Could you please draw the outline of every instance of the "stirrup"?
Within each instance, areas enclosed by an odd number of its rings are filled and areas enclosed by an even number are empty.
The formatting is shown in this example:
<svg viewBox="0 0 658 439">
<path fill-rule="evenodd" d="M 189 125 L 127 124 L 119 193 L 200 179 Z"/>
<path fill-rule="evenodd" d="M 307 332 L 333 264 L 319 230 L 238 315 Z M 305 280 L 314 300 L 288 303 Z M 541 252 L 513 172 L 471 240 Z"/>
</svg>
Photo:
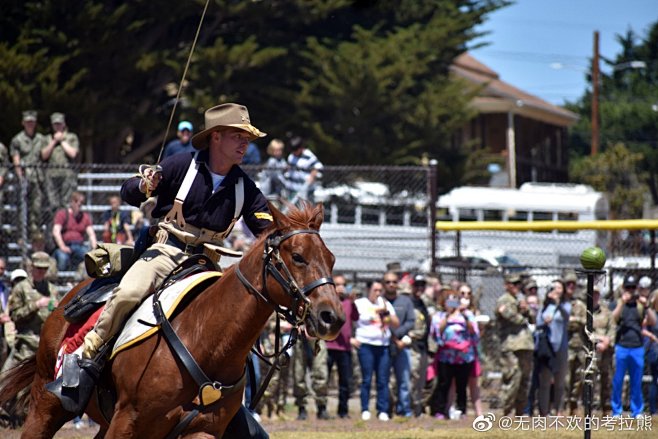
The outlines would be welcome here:
<svg viewBox="0 0 658 439">
<path fill-rule="evenodd" d="M 76 354 L 67 354 L 64 358 L 62 375 L 54 381 L 46 384 L 45 388 L 50 392 L 57 396 L 66 411 L 79 415 L 83 414 L 88 404 L 104 366 L 111 344 L 105 344 L 99 349 L 99 353 L 92 359 L 81 358 Z"/>
</svg>

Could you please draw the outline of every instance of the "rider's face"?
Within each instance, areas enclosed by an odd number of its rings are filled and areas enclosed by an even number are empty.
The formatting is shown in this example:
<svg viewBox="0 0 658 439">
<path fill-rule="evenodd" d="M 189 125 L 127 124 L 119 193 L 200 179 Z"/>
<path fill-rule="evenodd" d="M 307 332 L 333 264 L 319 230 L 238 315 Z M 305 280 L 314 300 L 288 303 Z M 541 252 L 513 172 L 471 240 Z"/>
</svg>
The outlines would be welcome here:
<svg viewBox="0 0 658 439">
<path fill-rule="evenodd" d="M 236 164 L 240 164 L 247 149 L 250 138 L 250 136 L 246 131 L 235 129 L 228 129 L 220 132 L 217 151 L 223 159 L 224 163 Z"/>
</svg>

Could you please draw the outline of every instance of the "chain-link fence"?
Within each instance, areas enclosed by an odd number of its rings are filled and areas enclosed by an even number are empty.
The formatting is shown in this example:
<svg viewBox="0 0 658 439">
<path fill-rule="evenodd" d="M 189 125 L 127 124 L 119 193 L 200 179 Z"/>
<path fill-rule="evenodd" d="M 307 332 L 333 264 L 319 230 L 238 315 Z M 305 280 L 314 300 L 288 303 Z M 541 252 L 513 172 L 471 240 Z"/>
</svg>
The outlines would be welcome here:
<svg viewBox="0 0 658 439">
<path fill-rule="evenodd" d="M 311 195 L 325 206 L 325 219 L 322 229 L 322 237 L 336 257 L 336 271 L 345 273 L 361 291 L 365 290 L 364 281 L 381 277 L 389 264 L 398 263 L 402 272 L 429 272 L 432 267 L 445 285 L 452 280 L 470 283 L 481 313 L 491 317 L 482 334 L 481 350 L 485 375 L 483 386 L 487 398 L 493 403 L 498 389 L 495 379 L 500 370 L 497 362 L 498 344 L 495 325 L 495 303 L 504 290 L 503 276 L 510 271 L 517 271 L 538 284 L 540 301 L 552 280 L 563 276 L 564 270 L 579 268 L 578 256 L 583 249 L 596 243 L 602 245 L 608 255 L 609 267 L 607 275 L 599 280 L 604 299 L 611 300 L 626 274 L 631 273 L 651 279 L 655 289 L 656 273 L 650 255 L 655 253 L 655 231 L 574 231 L 570 232 L 444 231 L 432 233 L 433 213 L 429 207 L 432 172 L 429 167 L 327 167 L 322 172 L 321 183 Z M 123 181 L 137 172 L 134 165 L 85 165 L 65 170 L 71 173 L 62 178 L 61 169 L 43 168 L 26 170 L 23 180 L 10 171 L 1 190 L 0 211 L 0 255 L 7 258 L 9 271 L 24 265 L 25 258 L 34 250 L 35 237 L 48 236 L 55 210 L 67 205 L 71 190 L 82 192 L 86 198 L 81 210 L 89 213 L 99 238 L 103 229 L 102 214 L 109 209 L 108 196 L 117 194 Z M 262 166 L 242 166 L 262 187 L 266 174 Z M 57 280 L 63 291 L 72 279 L 61 272 Z M 122 204 L 121 209 L 139 215 L 136 207 Z M 294 193 L 283 194 L 294 199 Z M 436 257 L 432 261 L 432 248 Z"/>
<path fill-rule="evenodd" d="M 325 220 L 322 230 L 323 237 L 336 257 L 336 270 L 364 277 L 380 275 L 391 261 L 422 261 L 430 258 L 430 228 L 427 191 L 429 167 L 337 167 L 327 166 L 322 172 L 319 185 L 312 194 L 316 202 L 322 202 L 325 208 Z M 7 256 L 10 270 L 20 266 L 33 249 L 33 241 L 48 238 L 56 210 L 69 205 L 69 198 L 74 190 L 81 192 L 86 197 L 81 211 L 90 213 L 99 239 L 103 228 L 101 219 L 103 212 L 109 209 L 108 197 L 118 194 L 123 181 L 137 172 L 134 165 L 96 165 L 83 164 L 72 168 L 52 167 L 23 167 L 24 177 L 19 179 L 14 172 L 9 172 L 1 192 L 3 196 L 0 223 L 2 227 L 0 254 Z M 266 172 L 262 166 L 243 166 L 244 170 L 259 184 L 263 183 Z M 123 204 L 122 210 L 136 212 L 137 208 Z M 294 198 L 295 194 L 287 192 L 288 198 Z"/>
<path fill-rule="evenodd" d="M 431 167 L 326 166 L 312 197 L 325 206 L 325 220 L 322 230 L 323 237 L 336 257 L 336 271 L 345 272 L 357 283 L 380 276 L 391 263 L 398 262 L 404 272 L 429 271 L 432 267 L 431 212 L 429 208 Z M 523 270 L 535 279 L 540 287 L 545 287 L 566 268 L 579 268 L 578 256 L 585 247 L 598 243 L 604 246 L 614 271 L 608 279 L 607 289 L 615 289 L 626 270 L 639 270 L 655 279 L 649 256 L 654 238 L 651 231 L 598 231 L 585 230 L 573 232 L 440 231 L 436 233 L 434 267 L 444 281 L 454 278 L 471 283 L 476 291 L 480 289 L 483 311 L 489 312 L 502 289 L 502 275 L 509 270 Z M 81 164 L 73 168 L 52 167 L 24 168 L 24 178 L 20 179 L 10 170 L 1 191 L 1 218 L 0 254 L 8 257 L 10 270 L 16 268 L 32 250 L 34 236 L 48 236 L 56 209 L 68 205 L 68 198 L 73 190 L 84 193 L 85 200 L 82 210 L 90 213 L 99 238 L 103 227 L 101 220 L 102 213 L 109 209 L 108 196 L 117 194 L 122 182 L 136 172 L 135 165 L 120 165 Z M 261 166 L 242 166 L 261 186 L 267 173 Z M 122 205 L 123 210 L 137 212 L 135 207 Z"/>
</svg>

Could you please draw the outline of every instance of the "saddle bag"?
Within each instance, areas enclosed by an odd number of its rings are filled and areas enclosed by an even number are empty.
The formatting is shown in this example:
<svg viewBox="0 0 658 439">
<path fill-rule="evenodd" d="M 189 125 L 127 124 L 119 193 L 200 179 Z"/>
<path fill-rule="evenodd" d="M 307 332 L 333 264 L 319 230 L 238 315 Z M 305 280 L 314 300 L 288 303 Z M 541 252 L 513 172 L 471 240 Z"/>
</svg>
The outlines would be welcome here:
<svg viewBox="0 0 658 439">
<path fill-rule="evenodd" d="M 84 288 L 68 303 L 64 307 L 64 318 L 70 323 L 79 323 L 87 320 L 89 316 L 107 301 L 111 295 L 114 288 L 119 284 L 119 277 L 96 279 Z"/>
<path fill-rule="evenodd" d="M 93 278 L 102 278 L 115 276 L 124 274 L 132 264 L 134 250 L 132 246 L 109 243 L 99 243 L 97 248 L 86 253 L 84 258 L 85 268 L 89 276 Z"/>
</svg>

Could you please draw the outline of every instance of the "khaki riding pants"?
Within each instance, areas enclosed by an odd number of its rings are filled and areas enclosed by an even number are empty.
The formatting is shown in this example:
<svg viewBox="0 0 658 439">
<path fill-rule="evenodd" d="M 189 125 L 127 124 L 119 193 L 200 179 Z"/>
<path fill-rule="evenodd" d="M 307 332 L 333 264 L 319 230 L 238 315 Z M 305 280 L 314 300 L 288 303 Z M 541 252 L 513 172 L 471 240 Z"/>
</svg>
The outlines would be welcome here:
<svg viewBox="0 0 658 439">
<path fill-rule="evenodd" d="M 151 294 L 172 271 L 175 267 L 186 259 L 187 255 L 177 248 L 166 244 L 155 243 L 149 247 L 124 275 L 120 283 L 114 290 L 95 326 L 95 331 L 102 340 L 106 342 L 121 329 L 127 316 L 141 303 L 144 298 Z"/>
</svg>

